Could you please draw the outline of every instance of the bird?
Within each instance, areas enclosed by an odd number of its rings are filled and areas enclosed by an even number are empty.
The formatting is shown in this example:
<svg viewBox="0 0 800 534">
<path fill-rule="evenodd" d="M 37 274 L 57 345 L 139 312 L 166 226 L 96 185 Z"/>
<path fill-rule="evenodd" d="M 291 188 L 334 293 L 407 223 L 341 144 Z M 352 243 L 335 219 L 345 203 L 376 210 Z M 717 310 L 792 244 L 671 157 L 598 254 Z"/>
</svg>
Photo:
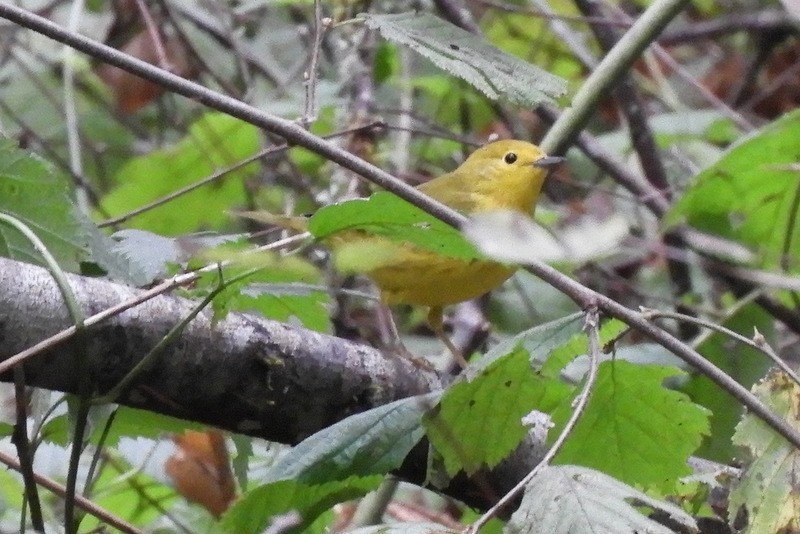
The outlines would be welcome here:
<svg viewBox="0 0 800 534">
<path fill-rule="evenodd" d="M 441 255 L 434 251 L 406 242 L 399 242 L 358 229 L 338 232 L 322 240 L 333 252 L 355 243 L 372 243 L 381 250 L 380 259 L 366 262 L 363 273 L 374 281 L 380 292 L 381 299 L 386 305 L 404 304 L 428 307 L 427 321 L 433 331 L 449 350 L 462 368 L 468 363 L 446 334 L 443 323 L 443 315 L 445 307 L 478 297 L 500 286 L 516 271 L 516 267 L 487 259 L 464 259 Z M 498 210 L 507 210 L 532 215 L 546 177 L 551 169 L 562 162 L 563 158 L 546 155 L 537 145 L 521 140 L 498 140 L 478 148 L 455 170 L 417 186 L 419 191 L 467 216 Z M 301 231 L 308 229 L 308 217 L 277 216 L 260 212 L 239 212 L 238 215 Z"/>
</svg>

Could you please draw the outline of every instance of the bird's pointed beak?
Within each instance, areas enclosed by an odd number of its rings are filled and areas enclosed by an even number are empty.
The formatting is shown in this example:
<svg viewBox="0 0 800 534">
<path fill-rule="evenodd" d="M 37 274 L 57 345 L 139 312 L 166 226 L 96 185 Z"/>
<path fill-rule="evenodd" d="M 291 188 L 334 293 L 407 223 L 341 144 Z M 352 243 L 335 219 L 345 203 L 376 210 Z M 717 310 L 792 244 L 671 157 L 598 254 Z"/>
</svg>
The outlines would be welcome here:
<svg viewBox="0 0 800 534">
<path fill-rule="evenodd" d="M 533 163 L 534 166 L 539 168 L 550 169 L 557 166 L 563 162 L 566 158 L 555 156 L 546 156 L 539 159 Z"/>
</svg>

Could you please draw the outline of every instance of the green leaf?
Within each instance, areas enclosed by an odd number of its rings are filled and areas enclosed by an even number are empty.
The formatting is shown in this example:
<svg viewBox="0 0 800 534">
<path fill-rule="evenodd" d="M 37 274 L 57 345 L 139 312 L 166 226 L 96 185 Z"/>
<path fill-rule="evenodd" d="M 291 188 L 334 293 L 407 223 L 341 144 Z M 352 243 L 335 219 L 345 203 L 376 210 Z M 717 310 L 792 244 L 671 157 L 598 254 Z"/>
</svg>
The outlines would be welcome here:
<svg viewBox="0 0 800 534">
<path fill-rule="evenodd" d="M 260 486 L 244 494 L 222 517 L 221 524 L 227 531 L 239 533 L 256 533 L 265 531 L 273 517 L 291 512 L 299 513 L 303 522 L 290 532 L 301 532 L 321 514 L 337 503 L 361 497 L 378 486 L 384 477 L 379 475 L 364 477 L 353 476 L 343 480 L 317 484 L 304 483 L 296 480 L 282 480 Z"/>
<path fill-rule="evenodd" d="M 541 371 L 543 375 L 555 378 L 559 375 L 567 364 L 579 356 L 587 354 L 588 350 L 588 340 L 585 333 L 576 333 L 568 342 L 554 350 L 548 359 L 543 365 Z M 600 340 L 601 344 L 607 343 L 615 338 L 629 327 L 615 318 L 604 323 L 600 329 Z"/>
<path fill-rule="evenodd" d="M 527 414 L 534 409 L 550 411 L 569 395 L 571 388 L 563 383 L 536 375 L 531 368 L 529 353 L 520 347 L 509 354 L 496 360 L 470 381 L 459 381 L 448 389 L 437 408 L 426 414 L 423 420 L 430 441 L 443 458 L 447 473 L 452 476 L 463 469 L 469 476 L 483 466 L 494 467 L 520 443 L 527 431 L 521 420 Z"/>
<path fill-rule="evenodd" d="M 128 269 L 135 275 L 138 285 L 146 285 L 169 274 L 171 265 L 181 263 L 209 248 L 240 239 L 242 235 L 231 235 L 201 234 L 182 236 L 175 238 L 161 236 L 150 232 L 134 229 L 126 229 L 115 233 L 109 238 L 105 238 L 111 248 L 109 252 L 118 258 L 122 259 L 129 264 Z"/>
<path fill-rule="evenodd" d="M 509 55 L 477 36 L 430 14 L 412 13 L 382 15 L 374 14 L 361 14 L 368 27 L 379 30 L 386 39 L 405 45 L 432 61 L 435 65 L 464 80 L 482 92 L 489 98 L 495 100 L 502 96 L 521 106 L 530 107 L 563 95 L 566 91 L 566 81 L 514 56 Z"/>
<path fill-rule="evenodd" d="M 253 155 L 259 148 L 258 129 L 254 126 L 221 113 L 208 113 L 193 124 L 185 138 L 173 146 L 131 160 L 116 174 L 115 181 L 119 185 L 103 198 L 102 205 L 111 216 L 120 215 L 182 188 Z M 133 218 L 129 225 L 163 235 L 175 235 L 199 230 L 220 228 L 230 221 L 225 211 L 246 201 L 243 181 L 253 175 L 259 167 L 256 162 L 231 172 L 213 184 L 207 185 Z"/>
<path fill-rule="evenodd" d="M 400 70 L 400 60 L 398 56 L 397 48 L 393 45 L 389 43 L 381 43 L 377 48 L 375 52 L 373 76 L 376 83 L 380 84 L 388 79 L 396 72 Z"/>
<path fill-rule="evenodd" d="M 795 110 L 764 127 L 758 132 L 732 148 L 715 164 L 707 168 L 697 176 L 695 183 L 675 205 L 665 221 L 669 225 L 685 220 L 693 227 L 750 245 L 760 253 L 759 265 L 764 268 L 781 268 L 787 271 L 800 271 L 800 218 L 797 213 L 800 196 L 800 176 L 795 166 L 800 157 L 797 141 L 800 136 L 800 110 Z"/>
<path fill-rule="evenodd" d="M 321 483 L 333 480 L 344 480 L 351 476 L 366 477 L 376 474 L 382 475 L 400 466 L 406 456 L 422 437 L 424 432 L 420 422 L 423 414 L 438 400 L 440 392 L 402 399 L 347 418 L 332 426 L 318 432 L 296 446 L 268 471 L 262 481 L 271 482 L 290 479 L 309 484 Z"/>
<path fill-rule="evenodd" d="M 151 478 L 140 473 L 132 473 L 121 480 L 120 473 L 114 469 L 109 467 L 104 469 L 99 479 L 93 485 L 93 502 L 104 509 L 111 511 L 117 516 L 139 527 L 146 527 L 164 514 L 164 510 L 168 510 L 179 498 L 174 489 L 167 485 L 156 482 Z M 107 524 L 91 515 L 86 514 L 81 521 L 80 532 L 99 531 L 106 528 Z"/>
<path fill-rule="evenodd" d="M 229 285 L 213 299 L 212 305 L 216 318 L 220 319 L 232 311 L 247 312 L 256 312 L 267 318 L 285 322 L 298 322 L 307 328 L 324 332 L 331 332 L 329 308 L 330 296 L 321 284 L 321 273 L 313 264 L 297 256 L 280 256 L 272 252 L 258 253 L 239 253 L 223 247 L 204 256 L 231 259 L 236 258 L 237 264 L 225 269 L 224 276 L 228 279 L 257 267 L 258 271 Z M 203 278 L 204 293 L 217 285 L 218 281 L 217 273 L 209 273 Z"/>
<path fill-rule="evenodd" d="M 697 526 L 693 518 L 671 503 L 654 499 L 638 490 L 600 472 L 576 466 L 548 466 L 538 473 L 526 487 L 521 505 L 512 516 L 505 532 L 515 534 L 541 533 L 556 534 L 629 534 L 647 533 L 652 534 L 670 534 L 674 531 L 642 515 L 629 501 L 666 514 L 672 521 L 685 527 L 686 531 L 697 532 Z"/>
<path fill-rule="evenodd" d="M 232 459 L 232 469 L 240 487 L 243 491 L 248 489 L 249 467 L 249 462 L 253 455 L 253 438 L 249 436 L 234 433 L 229 436 L 237 452 Z"/>
<path fill-rule="evenodd" d="M 387 472 L 400 466 L 410 450 L 422 437 L 421 416 L 438 400 L 439 392 L 425 395 L 403 399 L 350 417 L 307 438 L 279 460 L 261 479 L 264 484 L 246 493 L 223 517 L 223 526 L 234 532 L 263 532 L 272 516 L 294 510 L 301 514 L 305 526 L 335 503 L 361 496 L 378 486 Z"/>
<path fill-rule="evenodd" d="M 357 199 L 322 207 L 309 220 L 309 231 L 318 239 L 323 240 L 343 231 L 352 230 L 362 230 L 369 234 L 381 236 L 396 242 L 410 243 L 446 256 L 469 260 L 482 257 L 459 231 L 391 193 L 387 192 L 378 192 L 365 199 Z M 349 254 L 346 250 L 348 245 L 336 244 L 337 264 L 340 256 L 364 257 L 362 245 L 372 248 L 372 255 L 380 254 L 383 244 L 368 241 L 360 244 L 356 242 L 353 246 L 358 248 L 357 254 Z M 357 260 L 352 270 L 369 270 L 358 269 Z M 389 252 L 396 252 L 396 247 L 390 247 Z"/>
<path fill-rule="evenodd" d="M 46 161 L 33 154 L 17 149 L 14 141 L 0 138 L 0 211 L 19 219 L 35 233 L 64 269 L 78 272 L 79 262 L 86 257 L 85 239 L 68 194 L 68 185 L 52 168 Z M 0 255 L 29 263 L 42 265 L 42 258 L 27 239 L 15 229 L 0 222 Z"/>
<path fill-rule="evenodd" d="M 608 361 L 600 364 L 597 380 L 584 413 L 555 459 L 557 464 L 577 464 L 600 470 L 626 483 L 666 492 L 674 490 L 677 479 L 692 472 L 685 462 L 698 446 L 703 434 L 708 433 L 708 412 L 690 401 L 686 395 L 663 387 L 664 380 L 681 372 L 674 368 L 654 365 L 637 365 L 624 361 Z M 568 399 L 551 414 L 556 427 L 550 431 L 549 436 L 553 440 L 574 410 L 572 399 Z"/>
<path fill-rule="evenodd" d="M 575 313 L 534 327 L 513 337 L 497 345 L 478 361 L 476 366 L 486 366 L 498 358 L 500 358 L 513 351 L 516 347 L 521 346 L 530 354 L 531 361 L 536 362 L 540 364 L 550 358 L 554 350 L 563 345 L 580 333 L 583 328 L 583 313 Z M 555 374 L 545 375 L 550 378 L 556 378 Z"/>
<path fill-rule="evenodd" d="M 788 532 L 797 529 L 797 513 L 800 503 L 796 482 L 800 476 L 800 452 L 755 415 L 746 414 L 737 427 L 732 442 L 746 450 L 745 467 L 738 484 L 731 493 L 729 504 L 729 518 L 739 517 L 740 508 L 746 510 L 748 523 L 746 532 Z M 798 430 L 800 417 L 800 388 L 781 371 L 773 371 L 766 379 L 753 388 L 753 393 L 778 415 Z"/>
</svg>

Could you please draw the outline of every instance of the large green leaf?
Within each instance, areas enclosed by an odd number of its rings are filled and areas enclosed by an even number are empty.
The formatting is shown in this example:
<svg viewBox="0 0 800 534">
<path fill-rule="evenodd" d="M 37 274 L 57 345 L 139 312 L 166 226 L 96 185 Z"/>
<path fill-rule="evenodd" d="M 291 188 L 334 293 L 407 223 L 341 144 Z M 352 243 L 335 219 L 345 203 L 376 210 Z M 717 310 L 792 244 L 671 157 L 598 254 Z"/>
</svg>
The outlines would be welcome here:
<svg viewBox="0 0 800 534">
<path fill-rule="evenodd" d="M 522 418 L 532 410 L 549 411 L 570 395 L 571 388 L 557 380 L 547 378 L 533 372 L 528 352 L 520 347 L 510 353 L 495 360 L 470 381 L 461 381 L 450 387 L 435 410 L 428 413 L 423 420 L 431 443 L 442 456 L 447 473 L 452 477 L 462 469 L 470 475 L 484 466 L 493 467 L 506 457 L 521 441 L 528 430 L 522 423 Z"/>
<path fill-rule="evenodd" d="M 221 113 L 208 113 L 190 127 L 187 136 L 172 147 L 161 149 L 132 160 L 120 170 L 115 179 L 118 185 L 102 201 L 102 206 L 112 215 L 120 215 L 182 188 L 255 154 L 259 147 L 257 127 Z M 257 163 L 252 163 L 230 173 L 217 182 L 200 188 L 132 219 L 129 225 L 163 235 L 176 235 L 202 229 L 217 229 L 230 221 L 225 211 L 243 204 L 246 198 L 243 181 L 257 171 Z"/>
<path fill-rule="evenodd" d="M 385 38 L 405 45 L 427 58 L 444 70 L 463 79 L 490 98 L 495 100 L 502 96 L 519 105 L 528 107 L 562 96 L 566 91 L 566 81 L 525 61 L 506 53 L 490 44 L 481 38 L 430 14 L 413 12 L 400 14 L 361 14 L 368 26 L 379 30 Z"/>
<path fill-rule="evenodd" d="M 602 363 L 586 410 L 555 459 L 557 464 L 577 464 L 600 470 L 629 484 L 666 492 L 674 489 L 677 479 L 692 472 L 686 462 L 708 430 L 708 412 L 690 401 L 686 395 L 665 388 L 663 383 L 667 378 L 682 373 L 675 368 L 652 365 L 636 365 L 625 361 L 617 360 Z M 551 414 L 556 425 L 548 437 L 555 437 L 574 410 L 572 399 L 568 399 Z"/>
<path fill-rule="evenodd" d="M 655 499 L 636 489 L 600 472 L 576 466 L 547 466 L 527 485 L 521 505 L 513 515 L 505 532 L 509 534 L 531 534 L 538 533 L 559 534 L 670 534 L 674 531 L 645 516 L 633 504 L 660 511 L 676 523 L 686 527 L 686 531 L 697 532 L 697 525 L 691 517 L 673 504 Z"/>
<path fill-rule="evenodd" d="M 367 477 L 376 474 L 382 475 L 398 467 L 411 449 L 422 437 L 424 432 L 421 423 L 422 415 L 436 403 L 440 394 L 437 392 L 399 400 L 347 418 L 332 426 L 318 432 L 296 446 L 265 474 L 261 482 L 272 482 L 291 479 L 308 484 L 322 483 L 333 480 L 343 480 L 353 476 Z"/>
<path fill-rule="evenodd" d="M 300 524 L 295 528 L 286 532 L 300 532 L 321 514 L 337 503 L 361 497 L 378 486 L 383 478 L 380 474 L 366 477 L 351 477 L 347 479 L 317 484 L 309 484 L 293 480 L 283 480 L 260 486 L 244 494 L 222 517 L 221 524 L 227 531 L 237 533 L 259 533 L 265 531 L 274 517 L 292 512 L 299 514 L 301 518 Z"/>
<path fill-rule="evenodd" d="M 410 243 L 443 255 L 464 259 L 472 259 L 482 257 L 473 246 L 466 240 L 459 231 L 391 193 L 387 192 L 378 192 L 365 199 L 357 199 L 322 207 L 309 220 L 309 230 L 317 239 L 323 239 L 333 236 L 339 232 L 350 230 L 362 230 L 369 234 L 382 236 L 397 242 Z M 352 245 L 359 248 L 358 253 L 348 254 L 345 246 L 337 245 L 337 262 L 341 262 L 340 256 L 347 255 L 362 257 L 365 250 L 361 247 L 372 248 L 368 257 L 380 255 L 383 244 L 367 241 L 363 243 L 356 242 Z M 345 270 L 359 270 L 354 259 L 353 268 Z M 393 252 L 397 247 L 391 247 Z"/>
<path fill-rule="evenodd" d="M 223 526 L 234 532 L 263 532 L 271 517 L 294 510 L 302 515 L 303 525 L 307 525 L 335 503 L 361 496 L 376 488 L 387 473 L 400 466 L 408 453 L 422 437 L 421 416 L 438 400 L 439 392 L 404 399 L 352 416 L 307 438 L 285 455 L 258 480 L 251 478 L 251 483 L 262 482 L 259 486 L 249 491 L 228 511 L 223 519 Z"/>
<path fill-rule="evenodd" d="M 747 244 L 760 254 L 759 266 L 766 268 L 780 268 L 790 271 L 800 271 L 800 218 L 797 213 L 800 206 L 800 175 L 794 166 L 800 158 L 797 141 L 800 137 L 800 110 L 795 110 L 775 121 L 733 147 L 715 164 L 707 168 L 697 176 L 694 184 L 676 204 L 666 219 L 668 225 L 684 220 L 696 228 Z"/>
<path fill-rule="evenodd" d="M 68 184 L 55 173 L 49 164 L 35 155 L 18 149 L 14 141 L 0 138 L 0 211 L 17 218 L 32 230 L 64 268 L 71 271 L 77 271 L 79 262 L 86 257 L 86 241 L 68 194 Z M 0 255 L 30 263 L 42 264 L 42 259 L 27 239 L 15 229 L 0 222 Z"/>
</svg>

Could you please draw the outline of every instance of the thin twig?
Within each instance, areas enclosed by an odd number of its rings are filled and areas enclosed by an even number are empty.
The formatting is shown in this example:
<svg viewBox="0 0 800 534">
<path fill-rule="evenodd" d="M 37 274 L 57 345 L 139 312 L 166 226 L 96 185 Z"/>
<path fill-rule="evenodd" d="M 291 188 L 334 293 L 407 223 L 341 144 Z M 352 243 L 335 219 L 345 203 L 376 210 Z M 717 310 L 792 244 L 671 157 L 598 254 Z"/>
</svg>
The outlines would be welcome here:
<svg viewBox="0 0 800 534">
<path fill-rule="evenodd" d="M 544 7 L 537 1 L 538 8 L 536 9 L 502 2 L 495 0 L 477 0 L 480 4 L 500 10 L 512 13 L 523 13 L 533 15 L 544 20 L 555 21 L 562 21 L 566 23 L 591 24 L 600 24 L 624 28 L 629 28 L 632 24 L 623 21 L 602 17 L 562 15 L 554 12 L 548 6 Z"/>
<path fill-rule="evenodd" d="M 269 147 L 230 166 L 219 170 L 207 177 L 188 185 L 162 197 L 119 216 L 109 219 L 98 224 L 100 228 L 116 225 L 156 208 L 202 187 L 216 182 L 231 173 L 253 162 L 265 157 L 289 149 L 287 142 L 283 144 Z M 369 124 L 343 130 L 322 137 L 328 139 L 372 128 L 381 128 L 385 126 L 382 121 L 375 121 Z"/>
<path fill-rule="evenodd" d="M 90 500 L 79 495 L 75 497 L 75 504 L 84 511 L 110 526 L 128 534 L 144 534 L 144 532 L 121 518 L 100 507 Z M 65 487 L 53 480 L 45 476 L 33 473 L 37 483 L 61 498 L 65 498 L 66 492 Z M 12 469 L 20 472 L 21 468 L 19 461 L 6 453 L 0 451 L 0 462 Z"/>
<path fill-rule="evenodd" d="M 63 50 L 63 70 L 62 74 L 64 98 L 64 113 L 71 172 L 76 175 L 83 175 L 83 171 L 78 116 L 75 94 L 74 64 L 75 50 L 66 45 Z M 84 0 L 78 0 L 72 3 L 68 22 L 68 26 L 71 31 L 77 31 L 85 5 Z M 89 213 L 89 194 L 84 192 L 82 188 L 77 188 L 76 196 L 78 207 L 85 213 Z"/>
<path fill-rule="evenodd" d="M 531 3 L 536 5 L 538 13 L 549 20 L 549 25 L 552 32 L 571 50 L 574 55 L 583 65 L 589 69 L 596 67 L 598 60 L 596 56 L 584 40 L 582 34 L 574 30 L 565 20 L 558 16 L 550 5 L 547 0 L 529 0 Z M 592 19 L 592 24 L 603 24 L 609 19 L 601 19 L 598 17 L 579 17 L 585 20 Z"/>
<path fill-rule="evenodd" d="M 147 5 L 141 0 L 134 0 L 137 8 L 148 32 L 157 57 L 159 66 L 164 70 L 173 71 L 175 66 L 170 62 L 165 49 L 161 33 L 152 16 Z"/>
<path fill-rule="evenodd" d="M 23 477 L 25 499 L 30 506 L 31 524 L 34 530 L 44 533 L 44 523 L 41 505 L 33 467 L 33 449 L 28 438 L 27 415 L 27 407 L 28 401 L 26 393 L 24 369 L 19 367 L 14 369 L 14 375 L 16 419 L 12 435 L 12 441 L 16 448 L 20 466 L 19 470 Z M 23 513 L 20 521 L 25 522 Z"/>
<path fill-rule="evenodd" d="M 573 413 L 561 432 L 548 451 L 537 465 L 512 489 L 491 508 L 465 531 L 469 534 L 477 534 L 482 527 L 521 492 L 540 471 L 549 465 L 573 430 L 584 411 L 590 397 L 596 380 L 601 351 L 599 331 L 599 315 L 597 306 L 592 306 L 586 311 L 585 320 L 585 329 L 587 333 L 589 358 L 590 364 L 583 389 L 575 401 Z"/>
<path fill-rule="evenodd" d="M 82 323 L 87 329 L 93 326 L 169 291 L 176 288 L 193 283 L 204 273 L 216 269 L 218 264 L 212 264 L 196 271 L 175 276 L 144 292 L 134 298 L 109 308 L 87 318 Z M 0 374 L 4 373 L 15 366 L 19 365 L 27 359 L 56 346 L 76 336 L 77 328 L 73 325 L 0 362 Z M 289 237 L 249 251 L 255 253 L 270 250 L 275 250 L 293 245 L 308 238 L 309 234 L 305 233 Z M 228 261 L 221 264 L 226 265 Z"/>
<path fill-rule="evenodd" d="M 354 172 L 454 226 L 459 226 L 465 222 L 465 217 L 453 209 L 434 200 L 374 165 L 311 133 L 292 121 L 265 112 L 238 100 L 226 96 L 86 37 L 66 30 L 49 20 L 11 4 L 0 2 L 0 16 L 88 54 L 159 85 L 178 94 L 197 100 L 207 106 L 235 117 L 277 134 Z"/>
<path fill-rule="evenodd" d="M 764 337 L 756 328 L 753 339 L 748 338 L 734 331 L 714 322 L 700 318 L 680 313 L 648 309 L 642 309 L 643 316 L 649 319 L 657 319 L 661 318 L 670 319 L 691 323 L 725 335 L 734 339 L 765 354 L 770 359 L 796 383 L 800 386 L 800 377 L 786 363 L 769 345 Z"/>
<path fill-rule="evenodd" d="M 750 131 L 755 128 L 753 124 L 738 112 L 734 110 L 699 81 L 673 58 L 671 54 L 655 41 L 652 46 L 652 48 L 658 58 L 665 64 L 676 74 L 685 81 L 694 87 L 701 95 L 707 101 L 718 110 L 732 120 L 741 128 L 746 131 Z M 605 4 L 616 13 L 623 21 L 632 22 L 631 18 L 626 12 L 610 3 Z"/>
<path fill-rule="evenodd" d="M 736 12 L 722 13 L 712 18 L 698 22 L 687 24 L 663 34 L 658 40 L 661 45 L 667 46 L 685 43 L 695 43 L 703 39 L 713 39 L 737 32 L 745 32 L 751 35 L 757 32 L 769 33 L 783 31 L 796 31 L 797 27 L 793 18 L 788 16 L 784 9 L 766 9 L 751 13 L 740 13 Z"/>
<path fill-rule="evenodd" d="M 327 17 L 322 18 L 322 0 L 314 0 L 314 36 L 308 69 L 304 72 L 305 100 L 304 112 L 301 120 L 302 124 L 307 127 L 316 120 L 317 111 L 316 100 L 316 88 L 318 76 L 318 68 L 319 54 L 324 33 L 331 23 L 331 19 Z"/>
<path fill-rule="evenodd" d="M 388 506 L 391 502 L 399 485 L 399 480 L 393 476 L 389 476 L 383 480 L 378 489 L 362 498 L 357 507 L 352 519 L 347 526 L 347 530 L 353 530 L 357 528 L 380 524 Z"/>
</svg>

